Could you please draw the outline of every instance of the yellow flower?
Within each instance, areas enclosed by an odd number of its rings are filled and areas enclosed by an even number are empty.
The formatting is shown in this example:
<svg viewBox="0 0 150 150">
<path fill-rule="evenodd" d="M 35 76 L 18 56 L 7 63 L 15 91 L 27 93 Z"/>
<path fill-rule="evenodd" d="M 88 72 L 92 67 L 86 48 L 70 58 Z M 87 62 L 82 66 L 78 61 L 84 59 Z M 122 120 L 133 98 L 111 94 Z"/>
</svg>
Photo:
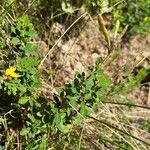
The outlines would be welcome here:
<svg viewBox="0 0 150 150">
<path fill-rule="evenodd" d="M 11 67 L 7 69 L 6 70 L 5 75 L 8 76 L 16 78 L 18 78 L 22 76 L 20 75 L 19 74 L 14 71 L 16 71 L 16 67 Z"/>
</svg>

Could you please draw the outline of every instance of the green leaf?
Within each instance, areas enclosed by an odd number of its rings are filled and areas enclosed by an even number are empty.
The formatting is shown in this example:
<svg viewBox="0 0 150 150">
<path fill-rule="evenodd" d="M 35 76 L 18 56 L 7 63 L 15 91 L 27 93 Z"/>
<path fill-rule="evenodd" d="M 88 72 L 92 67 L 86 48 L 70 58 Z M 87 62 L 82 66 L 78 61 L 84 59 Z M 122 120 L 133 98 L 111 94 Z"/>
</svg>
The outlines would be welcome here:
<svg viewBox="0 0 150 150">
<path fill-rule="evenodd" d="M 33 72 L 34 67 L 35 67 L 39 64 L 39 60 L 35 57 L 26 57 L 20 58 L 20 56 L 17 60 L 17 66 L 18 64 L 17 69 L 20 71 L 28 71 L 26 72 L 31 73 L 32 70 Z"/>
<path fill-rule="evenodd" d="M 17 38 L 15 37 L 11 39 L 11 44 L 16 45 L 20 44 L 20 40 Z"/>
<path fill-rule="evenodd" d="M 86 101 L 91 99 L 92 97 L 91 92 L 87 93 L 86 93 L 84 97 L 84 98 Z"/>
<path fill-rule="evenodd" d="M 4 150 L 4 147 L 0 145 L 0 150 Z"/>
<path fill-rule="evenodd" d="M 101 5 L 100 3 L 101 7 L 101 12 L 103 13 L 107 11 L 108 10 L 109 2 L 108 0 L 102 0 Z"/>
<path fill-rule="evenodd" d="M 16 34 L 18 36 L 22 36 L 20 37 L 24 38 L 25 41 L 29 41 L 29 40 L 37 35 L 36 31 L 35 31 L 32 23 L 31 23 L 29 18 L 28 15 L 24 15 L 16 19 L 14 26 L 11 28 L 12 32 Z"/>
<path fill-rule="evenodd" d="M 57 127 L 61 122 L 61 114 L 60 113 L 56 113 L 55 116 L 55 120 L 54 118 L 56 125 Z"/>
<path fill-rule="evenodd" d="M 21 97 L 18 102 L 18 103 L 23 105 L 27 103 L 29 101 L 29 97 Z"/>
<path fill-rule="evenodd" d="M 22 128 L 21 132 L 20 130 L 20 135 L 23 135 L 21 136 L 26 135 L 30 132 L 30 128 Z"/>
<path fill-rule="evenodd" d="M 28 118 L 33 122 L 31 123 L 35 123 L 35 120 L 37 123 L 37 121 L 33 115 L 32 114 L 28 114 Z"/>
<path fill-rule="evenodd" d="M 81 97 L 79 96 L 67 96 L 67 98 L 68 98 L 71 105 L 72 106 L 76 108 L 78 99 Z"/>
<path fill-rule="evenodd" d="M 106 87 L 110 85 L 111 84 L 111 80 L 109 78 L 108 79 L 106 75 L 102 74 L 103 75 L 98 75 L 97 78 L 98 82 L 99 80 L 99 85 L 102 87 Z"/>
<path fill-rule="evenodd" d="M 37 45 L 31 43 L 27 43 L 25 46 L 25 47 L 20 48 L 26 52 L 31 53 L 36 52 L 37 49 Z"/>
<path fill-rule="evenodd" d="M 83 103 L 81 105 L 80 114 L 85 117 L 86 116 L 90 114 L 93 110 L 92 108 L 87 106 Z"/>
<path fill-rule="evenodd" d="M 85 81 L 85 85 L 87 90 L 90 90 L 94 84 L 94 82 L 91 78 Z"/>
<path fill-rule="evenodd" d="M 61 6 L 63 11 L 67 13 L 73 13 L 74 12 L 73 8 L 70 3 L 66 1 L 62 1 L 62 2 Z"/>
</svg>

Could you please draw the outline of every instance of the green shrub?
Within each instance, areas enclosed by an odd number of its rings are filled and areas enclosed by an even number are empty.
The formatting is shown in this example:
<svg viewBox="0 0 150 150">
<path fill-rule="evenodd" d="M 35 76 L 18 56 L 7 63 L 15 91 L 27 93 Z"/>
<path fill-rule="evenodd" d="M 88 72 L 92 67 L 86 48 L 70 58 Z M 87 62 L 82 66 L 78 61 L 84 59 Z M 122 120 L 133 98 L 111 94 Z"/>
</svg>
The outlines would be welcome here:
<svg viewBox="0 0 150 150">
<path fill-rule="evenodd" d="M 129 0 L 125 2 L 123 2 L 116 7 L 113 12 L 114 22 L 115 24 L 116 20 L 119 20 L 121 23 L 122 27 L 126 27 L 124 26 L 129 25 L 129 31 L 131 34 L 136 33 L 140 33 L 145 34 L 150 32 L 150 1 L 148 0 Z M 110 4 L 114 4 L 118 1 L 114 0 L 110 0 Z"/>
<path fill-rule="evenodd" d="M 0 48 L 1 56 L 1 64 L 2 62 L 1 69 L 0 86 L 1 100 L 0 98 L 1 103 L 1 107 L 0 112 L 2 117 L 3 116 L 12 109 L 12 113 L 7 119 L 8 129 L 9 127 L 16 128 L 22 128 L 23 122 L 27 119 L 28 115 L 27 111 L 32 112 L 35 105 L 38 105 L 37 101 L 36 101 L 38 97 L 37 93 L 37 89 L 40 85 L 40 81 L 39 79 L 40 75 L 37 69 L 39 63 L 39 59 L 36 51 L 37 47 L 34 43 L 33 39 L 35 38 L 36 34 L 32 24 L 29 19 L 27 15 L 25 15 L 15 19 L 10 25 L 7 20 L 3 20 L 3 23 L 0 29 L 2 31 L 0 36 L 1 50 Z M 8 140 L 8 147 L 9 145 L 9 138 Z M 7 41 L 4 40 L 7 39 Z"/>
<path fill-rule="evenodd" d="M 9 35 L 9 44 L 8 42 L 6 46 L 3 42 L 1 52 L 6 54 L 2 57 L 5 61 L 2 70 L 3 77 L 1 77 L 1 86 L 0 84 L 1 89 L 5 91 L 8 95 L 12 95 L 15 96 L 15 101 L 19 101 L 19 103 L 25 103 L 25 101 L 29 100 L 33 95 L 33 91 L 38 87 L 39 81 L 38 76 L 37 66 L 39 62 L 36 52 L 37 47 L 32 40 L 36 35 L 36 33 L 32 25 L 29 20 L 28 16 L 23 16 L 16 19 L 16 20 L 10 28 L 9 30 L 3 29 L 3 32 Z"/>
<path fill-rule="evenodd" d="M 86 77 L 84 73 L 80 74 L 80 73 L 76 75 L 75 79 L 70 83 L 65 85 L 65 87 L 60 90 L 60 96 L 62 100 L 60 106 L 61 104 L 60 109 L 64 114 L 65 117 L 66 115 L 66 119 L 70 119 L 74 118 L 73 122 L 79 124 L 80 124 L 82 120 L 92 112 L 93 112 L 95 105 L 100 103 L 104 101 L 105 100 L 105 96 L 107 92 L 110 88 L 112 84 L 111 80 L 105 75 L 104 71 L 101 66 L 100 63 L 96 63 L 98 64 L 94 67 L 94 66 L 89 67 L 89 73 L 87 77 Z M 76 112 L 76 114 L 74 117 L 73 112 Z M 66 122 L 70 121 L 68 120 L 64 121 Z M 59 123 L 61 123 L 60 120 Z"/>
</svg>

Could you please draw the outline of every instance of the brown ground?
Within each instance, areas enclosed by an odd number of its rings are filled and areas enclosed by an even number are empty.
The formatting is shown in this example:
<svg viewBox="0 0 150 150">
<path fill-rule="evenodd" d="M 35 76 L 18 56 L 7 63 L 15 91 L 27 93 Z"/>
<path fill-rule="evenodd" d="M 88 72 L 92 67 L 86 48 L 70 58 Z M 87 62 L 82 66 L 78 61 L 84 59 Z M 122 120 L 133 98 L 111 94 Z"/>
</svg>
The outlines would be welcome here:
<svg viewBox="0 0 150 150">
<path fill-rule="evenodd" d="M 108 51 L 103 36 L 98 27 L 97 20 L 89 20 L 81 31 L 77 31 L 78 35 L 72 36 L 66 40 L 66 36 L 63 37 L 47 58 L 40 69 L 42 70 L 43 74 L 43 86 L 42 90 L 44 94 L 48 97 L 51 90 L 51 93 L 55 92 L 55 86 L 64 84 L 72 80 L 73 80 L 74 76 L 77 71 L 81 72 L 82 71 L 86 73 L 89 64 L 94 64 L 97 58 L 103 60 L 106 58 Z M 110 65 L 105 65 L 106 69 L 106 73 L 111 77 L 117 76 L 116 82 L 118 82 L 130 71 L 134 70 L 138 70 L 138 68 L 145 67 L 149 64 L 150 60 L 150 35 L 144 36 L 139 35 L 135 35 L 128 38 L 125 35 L 116 48 L 116 52 L 118 55 L 114 62 Z M 137 131 L 136 127 L 140 125 L 146 120 L 150 118 L 150 109 L 137 108 L 131 111 L 124 109 L 122 110 L 119 108 L 123 114 L 127 117 L 132 119 L 131 127 L 132 133 L 138 137 L 143 137 L 145 140 L 150 138 L 150 135 L 142 130 L 141 131 Z M 129 98 L 135 102 L 135 104 L 150 107 L 150 88 L 149 84 L 150 80 L 148 79 L 140 86 L 136 88 L 130 93 Z M 87 137 L 94 136 L 98 133 L 97 129 L 90 120 L 87 120 L 87 125 L 84 129 L 86 134 L 82 137 L 87 141 L 93 142 L 97 148 L 92 149 L 98 149 L 97 145 L 100 146 L 96 140 L 96 138 L 92 138 L 88 141 Z M 39 41 L 39 52 L 42 59 L 51 49 L 49 45 L 42 41 Z M 57 35 L 61 35 L 65 30 L 63 25 L 56 23 L 53 28 L 52 34 Z M 105 105 L 104 118 L 107 116 L 108 121 L 114 121 L 114 118 L 108 117 L 111 113 L 111 115 L 115 114 L 116 119 L 119 114 L 110 112 L 109 111 L 110 106 Z M 75 32 L 76 28 L 72 31 Z M 104 114 L 99 112 L 100 115 Z M 112 33 L 110 33 L 112 39 Z M 51 43 L 52 45 L 55 43 Z M 99 115 L 95 116 L 98 117 Z"/>
</svg>

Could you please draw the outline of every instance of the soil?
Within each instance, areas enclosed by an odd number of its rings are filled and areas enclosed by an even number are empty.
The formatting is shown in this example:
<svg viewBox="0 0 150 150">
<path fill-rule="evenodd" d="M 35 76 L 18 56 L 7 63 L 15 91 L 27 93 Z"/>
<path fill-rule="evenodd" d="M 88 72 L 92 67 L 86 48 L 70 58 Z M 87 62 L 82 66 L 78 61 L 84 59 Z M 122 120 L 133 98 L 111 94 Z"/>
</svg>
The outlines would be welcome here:
<svg viewBox="0 0 150 150">
<path fill-rule="evenodd" d="M 49 84 L 53 87 L 57 85 L 62 85 L 72 80 L 73 80 L 74 76 L 76 72 L 83 72 L 87 73 L 87 69 L 89 65 L 94 64 L 97 58 L 104 60 L 108 53 L 107 45 L 102 34 L 99 30 L 98 24 L 96 19 L 92 20 L 86 18 L 86 25 L 82 28 L 78 35 L 72 36 L 66 40 L 65 36 L 62 38 L 55 48 L 46 59 L 42 66 L 42 70 L 46 77 L 45 82 Z M 128 38 L 123 37 L 121 42 L 119 43 L 117 48 L 119 52 L 118 58 L 116 60 L 116 67 L 111 68 L 110 66 L 106 66 L 106 71 L 109 75 L 113 77 L 116 72 L 122 74 L 127 72 L 127 70 L 131 70 L 131 66 L 134 71 L 142 67 L 146 67 L 150 61 L 150 35 L 145 36 L 143 35 L 135 35 Z M 138 103 L 150 104 L 149 84 L 144 82 L 141 87 L 136 88 L 132 94 L 138 101 Z M 39 41 L 39 49 L 40 57 L 42 58 L 51 50 L 49 45 L 48 45 L 43 41 Z M 52 36 L 61 35 L 65 31 L 65 27 L 58 23 L 54 23 L 52 32 Z M 113 40 L 113 33 L 110 32 L 110 36 Z M 75 32 L 76 28 L 71 29 Z M 47 75 L 50 77 L 47 79 Z M 53 41 L 57 41 L 56 39 Z M 124 75 L 120 75 L 120 77 Z M 120 68 L 117 70 L 115 69 Z M 121 67 L 121 72 L 120 70 Z"/>
</svg>

